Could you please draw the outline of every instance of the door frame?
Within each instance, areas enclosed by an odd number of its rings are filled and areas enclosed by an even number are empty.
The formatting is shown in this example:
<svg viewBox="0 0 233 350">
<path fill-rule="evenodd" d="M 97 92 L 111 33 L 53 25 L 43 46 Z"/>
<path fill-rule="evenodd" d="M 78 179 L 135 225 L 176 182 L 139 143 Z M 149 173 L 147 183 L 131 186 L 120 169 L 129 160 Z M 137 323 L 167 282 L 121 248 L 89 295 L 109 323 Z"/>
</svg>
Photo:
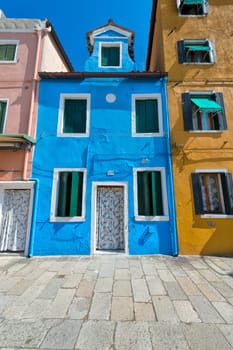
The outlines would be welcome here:
<svg viewBox="0 0 233 350">
<path fill-rule="evenodd" d="M 34 186 L 35 182 L 33 181 L 0 181 L 0 226 L 1 228 L 2 215 L 3 199 L 4 201 L 3 195 L 4 197 L 4 190 L 30 190 L 29 210 L 28 212 L 27 227 L 25 245 L 24 256 L 28 256 L 30 237 L 32 218 L 33 205 L 34 197 Z M 0 254 L 6 254 L 8 253 L 0 252 Z M 17 254 L 17 252 L 14 253 Z"/>
<path fill-rule="evenodd" d="M 102 182 L 96 181 L 98 182 L 92 182 L 92 206 L 91 225 L 92 229 L 91 236 L 91 253 L 94 254 L 103 254 L 107 252 L 96 250 L 96 233 L 97 227 L 96 223 L 97 217 L 97 190 L 99 186 L 110 187 L 123 187 L 124 195 L 124 237 L 125 245 L 124 254 L 128 254 L 128 183 L 126 182 L 113 181 L 109 182 Z"/>
</svg>

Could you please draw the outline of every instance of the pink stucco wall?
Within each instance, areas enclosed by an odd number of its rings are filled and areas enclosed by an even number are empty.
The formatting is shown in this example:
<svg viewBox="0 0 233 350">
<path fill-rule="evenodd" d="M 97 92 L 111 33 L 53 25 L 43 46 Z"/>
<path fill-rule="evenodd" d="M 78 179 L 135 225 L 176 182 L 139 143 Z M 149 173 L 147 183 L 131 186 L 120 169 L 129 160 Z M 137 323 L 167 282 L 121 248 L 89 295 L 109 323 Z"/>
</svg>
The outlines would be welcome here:
<svg viewBox="0 0 233 350">
<path fill-rule="evenodd" d="M 0 40 L 19 40 L 17 55 L 17 59 L 15 63 L 0 63 L 0 99 L 4 98 L 9 99 L 9 103 L 4 132 L 6 134 L 26 134 L 35 138 L 36 128 L 37 104 L 39 86 L 38 71 L 68 71 L 61 54 L 52 40 L 50 32 L 46 31 L 30 32 L 21 33 L 19 32 L 0 32 Z M 31 151 L 24 151 L 0 150 L 0 180 L 28 179 L 31 175 L 31 168 L 33 152 L 33 147 Z"/>
</svg>

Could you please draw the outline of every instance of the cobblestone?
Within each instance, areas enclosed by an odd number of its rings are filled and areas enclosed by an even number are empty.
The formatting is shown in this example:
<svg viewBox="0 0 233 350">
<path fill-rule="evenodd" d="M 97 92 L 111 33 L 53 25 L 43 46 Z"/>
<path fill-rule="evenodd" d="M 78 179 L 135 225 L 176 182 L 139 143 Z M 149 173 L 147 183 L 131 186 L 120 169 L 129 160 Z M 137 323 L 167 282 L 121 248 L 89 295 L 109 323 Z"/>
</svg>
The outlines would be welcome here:
<svg viewBox="0 0 233 350">
<path fill-rule="evenodd" d="M 175 349 L 184 350 L 233 349 L 233 262 L 232 258 L 209 257 L 131 256 L 112 254 L 104 254 L 87 257 L 44 257 L 27 259 L 19 256 L 0 256 L 0 350 L 38 349 L 115 350 L 144 350 L 156 349 L 163 350 Z"/>
</svg>

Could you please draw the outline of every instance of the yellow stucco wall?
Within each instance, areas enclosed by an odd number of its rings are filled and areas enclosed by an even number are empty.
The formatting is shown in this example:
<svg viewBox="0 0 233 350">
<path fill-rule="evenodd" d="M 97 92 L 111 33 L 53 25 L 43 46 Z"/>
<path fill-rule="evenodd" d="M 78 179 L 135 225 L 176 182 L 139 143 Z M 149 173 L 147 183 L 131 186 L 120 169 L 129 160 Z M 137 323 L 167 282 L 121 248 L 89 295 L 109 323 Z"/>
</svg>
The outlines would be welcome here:
<svg viewBox="0 0 233 350">
<path fill-rule="evenodd" d="M 185 17 L 177 15 L 176 0 L 158 0 L 159 10 L 157 16 L 162 19 L 158 21 L 159 26 L 155 26 L 155 32 L 150 69 L 154 70 L 162 67 L 161 63 L 158 58 L 158 53 L 161 42 L 158 46 L 155 41 L 159 36 L 158 31 L 161 27 L 163 45 L 164 65 L 164 70 L 168 72 L 168 98 L 172 147 L 177 226 L 179 241 L 179 254 L 233 254 L 233 217 L 222 218 L 216 217 L 203 218 L 195 214 L 194 209 L 193 193 L 191 181 L 191 173 L 198 169 L 226 169 L 233 174 L 233 119 L 232 115 L 233 105 L 233 10 L 233 1 L 226 0 L 223 5 L 216 0 L 209 0 L 209 11 L 206 17 Z M 224 102 L 227 121 L 227 130 L 220 132 L 194 132 L 184 131 L 181 94 L 186 91 L 206 91 L 223 92 Z M 214 41 L 216 50 L 217 62 L 212 65 L 178 64 L 177 41 L 183 39 L 208 39 Z"/>
</svg>

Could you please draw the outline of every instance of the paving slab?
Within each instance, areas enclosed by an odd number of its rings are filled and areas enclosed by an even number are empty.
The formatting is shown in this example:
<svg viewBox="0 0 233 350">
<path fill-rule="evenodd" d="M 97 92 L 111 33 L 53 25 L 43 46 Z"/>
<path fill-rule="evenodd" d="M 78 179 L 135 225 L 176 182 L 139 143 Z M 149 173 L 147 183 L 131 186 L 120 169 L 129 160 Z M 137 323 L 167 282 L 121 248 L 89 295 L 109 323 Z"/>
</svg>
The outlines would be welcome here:
<svg viewBox="0 0 233 350">
<path fill-rule="evenodd" d="M 233 350 L 233 325 L 224 325 L 220 324 L 222 325 L 217 325 L 217 326 L 223 334 L 232 347 Z"/>
<path fill-rule="evenodd" d="M 111 297 L 112 299 L 111 293 L 95 293 L 93 297 L 88 318 L 91 319 L 98 320 L 108 320 L 110 315 L 111 305 Z"/>
<path fill-rule="evenodd" d="M 190 296 L 189 298 L 194 308 L 198 314 L 203 323 L 224 323 L 224 320 L 216 310 L 212 304 L 203 296 Z"/>
<path fill-rule="evenodd" d="M 154 296 L 159 295 L 166 295 L 167 293 L 161 280 L 160 277 L 156 276 L 146 276 L 146 279 L 148 287 L 150 294 L 150 295 Z"/>
<path fill-rule="evenodd" d="M 45 338 L 40 346 L 41 349 L 52 349 L 56 350 L 61 349 L 73 349 L 78 337 L 79 332 L 82 324 L 82 321 L 78 320 L 61 320 L 58 324 L 52 327 L 47 333 Z"/>
<path fill-rule="evenodd" d="M 158 320 L 159 321 L 171 323 L 175 323 L 179 322 L 179 320 L 176 312 L 172 302 L 168 296 L 155 296 L 152 298 L 156 315 L 156 316 Z"/>
<path fill-rule="evenodd" d="M 228 350 L 233 349 L 229 343 L 218 328 L 214 325 L 206 324 L 182 324 L 181 326 L 184 333 L 186 339 L 189 345 L 192 350 L 211 350 L 215 349 Z"/>
<path fill-rule="evenodd" d="M 169 296 L 171 300 L 183 300 L 187 299 L 187 295 L 185 294 L 183 290 L 178 283 L 179 282 L 173 281 L 175 282 L 164 282 L 165 290 L 166 288 L 167 293 Z"/>
<path fill-rule="evenodd" d="M 67 316 L 71 319 L 84 319 L 87 317 L 89 310 L 91 302 L 91 298 L 78 297 L 74 297 L 74 298 L 68 309 Z"/>
<path fill-rule="evenodd" d="M 144 322 L 141 322 L 118 322 L 116 327 L 115 338 L 115 350 L 151 350 L 153 349 L 150 335 L 148 323 Z"/>
<path fill-rule="evenodd" d="M 232 323 L 233 325 L 233 306 L 230 304 L 226 302 L 214 302 L 212 303 L 216 309 L 223 318 L 227 323 Z"/>
<path fill-rule="evenodd" d="M 147 285 L 145 279 L 141 278 L 139 279 L 132 279 L 132 285 L 134 300 L 136 302 L 151 302 L 151 297 L 149 293 Z"/>
<path fill-rule="evenodd" d="M 188 323 L 195 322 L 201 322 L 201 321 L 197 313 L 193 308 L 192 303 L 187 300 L 174 300 L 173 303 L 174 306 L 180 320 L 180 321 Z"/>
<path fill-rule="evenodd" d="M 90 321 L 92 320 L 84 322 L 82 327 L 76 345 L 75 349 L 82 350 L 104 350 L 113 349 L 114 338 L 115 322 L 109 321 Z"/>
<path fill-rule="evenodd" d="M 112 300 L 111 316 L 111 320 L 119 321 L 123 321 L 134 320 L 134 316 L 133 301 L 132 297 L 113 297 Z"/>
<path fill-rule="evenodd" d="M 113 287 L 113 296 L 132 296 L 132 291 L 131 282 L 127 280 L 115 280 Z"/>
<path fill-rule="evenodd" d="M 190 349 L 188 345 L 184 335 L 179 324 L 167 324 L 161 322 L 157 322 L 149 325 L 149 330 L 151 334 L 152 343 L 153 345 L 153 349 L 164 350 L 172 350 L 176 349 L 183 350 L 188 350 Z"/>
<path fill-rule="evenodd" d="M 137 321 L 155 321 L 156 319 L 155 313 L 154 311 L 153 304 L 151 303 L 134 303 L 134 307 L 135 319 Z"/>
</svg>

